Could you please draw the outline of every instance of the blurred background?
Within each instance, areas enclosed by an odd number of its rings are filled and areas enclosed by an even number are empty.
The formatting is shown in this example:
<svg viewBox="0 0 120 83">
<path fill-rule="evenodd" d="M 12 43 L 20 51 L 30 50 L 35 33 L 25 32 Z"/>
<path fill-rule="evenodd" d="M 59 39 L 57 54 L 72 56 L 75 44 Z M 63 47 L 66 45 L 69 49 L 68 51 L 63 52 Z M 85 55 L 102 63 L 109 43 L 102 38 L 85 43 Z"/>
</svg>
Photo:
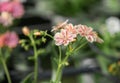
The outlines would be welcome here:
<svg viewBox="0 0 120 83">
<path fill-rule="evenodd" d="M 22 18 L 18 20 L 17 24 L 16 24 L 12 26 L 12 30 L 16 31 L 19 35 L 20 38 L 26 38 L 23 35 L 21 30 L 23 26 L 27 26 L 31 29 L 49 30 L 47 32 L 51 33 L 51 27 L 56 24 L 65 21 L 67 18 L 71 23 L 76 24 L 84 24 L 90 26 L 99 33 L 99 36 L 104 40 L 104 44 L 96 44 L 98 43 L 89 44 L 81 50 L 73 55 L 69 60 L 70 64 L 70 65 L 64 69 L 63 74 L 63 80 L 62 78 L 63 83 L 120 83 L 120 0 L 21 0 L 25 8 L 25 14 Z M 19 82 L 22 78 L 24 78 L 26 74 L 33 70 L 33 61 L 30 60 L 29 61 L 27 57 L 32 55 L 34 51 L 30 50 L 26 51 L 22 48 L 19 46 L 12 52 L 12 56 L 9 60 L 11 61 L 8 65 L 10 72 L 12 77 L 13 83 Z M 51 48 L 52 44 L 51 40 L 49 39 L 43 46 L 39 46 L 40 48 L 44 48 L 48 51 L 44 53 L 39 57 L 39 83 L 46 83 L 50 80 L 51 74 L 52 63 L 51 60 L 52 58 L 55 54 Z M 0 77 L 1 83 L 8 83 L 5 81 L 6 77 L 4 75 L 3 71 L 0 66 Z M 16 76 L 19 75 L 20 73 L 20 76 Z M 55 49 L 54 46 L 53 49 Z"/>
</svg>

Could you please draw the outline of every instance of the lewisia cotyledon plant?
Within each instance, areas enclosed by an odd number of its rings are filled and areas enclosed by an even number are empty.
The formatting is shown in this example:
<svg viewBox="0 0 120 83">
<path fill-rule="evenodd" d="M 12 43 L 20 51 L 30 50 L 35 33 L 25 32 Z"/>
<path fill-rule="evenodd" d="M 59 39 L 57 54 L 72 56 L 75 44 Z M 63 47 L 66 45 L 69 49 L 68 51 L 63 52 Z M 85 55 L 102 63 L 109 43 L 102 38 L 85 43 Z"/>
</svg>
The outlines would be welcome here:
<svg viewBox="0 0 120 83">
<path fill-rule="evenodd" d="M 37 45 L 40 45 L 45 42 L 47 37 L 49 37 L 56 43 L 54 44 L 58 46 L 58 49 L 54 49 L 56 56 L 51 58 L 53 62 L 52 65 L 52 77 L 50 83 L 61 83 L 62 73 L 62 69 L 63 71 L 64 67 L 68 65 L 68 58 L 76 52 L 78 51 L 89 42 L 91 43 L 96 42 L 101 43 L 104 41 L 98 36 L 97 32 L 93 31 L 93 29 L 92 28 L 85 25 L 80 25 L 82 24 L 76 25 L 71 24 L 73 23 L 68 23 L 68 20 L 64 21 L 66 22 L 61 23 L 56 26 L 53 26 L 53 28 L 54 29 L 50 30 L 56 34 L 53 36 L 47 33 L 47 31 L 31 30 L 30 31 L 28 27 L 24 27 L 22 30 L 24 35 L 28 37 L 29 39 L 30 40 L 22 39 L 20 42 L 22 47 L 23 46 L 25 49 L 28 45 L 28 50 L 29 46 L 32 46 L 34 54 L 35 55 L 31 58 L 34 60 L 34 77 L 33 81 L 30 82 L 35 83 L 39 82 L 38 81 L 38 71 L 39 73 L 38 66 L 38 57 L 40 49 L 37 48 Z M 23 80 L 24 82 L 22 83 L 27 83 Z M 35 38 L 38 37 L 39 37 L 40 35 L 40 38 Z M 77 42 L 77 46 L 76 44 Z M 52 46 L 54 46 L 53 44 Z M 56 57 L 57 56 L 59 57 Z M 53 64 L 54 63 L 56 64 Z"/>
<path fill-rule="evenodd" d="M 54 37 L 53 38 L 55 42 L 55 45 L 57 45 L 59 49 L 59 56 L 57 60 L 58 60 L 57 63 L 57 68 L 55 72 L 56 75 L 53 75 L 52 79 L 52 83 L 61 83 L 61 79 L 62 75 L 61 76 L 62 72 L 62 69 L 66 66 L 68 65 L 65 63 L 68 63 L 68 57 L 69 59 L 70 55 L 75 54 L 73 53 L 81 49 L 84 45 L 86 45 L 87 42 L 93 43 L 94 42 L 102 43 L 104 41 L 98 36 L 97 32 L 93 31 L 93 28 L 89 27 L 85 25 L 80 24 L 78 25 L 73 25 L 72 23 L 68 23 L 68 20 L 64 21 L 66 22 L 61 23 L 56 26 L 53 26 L 53 29 L 51 31 L 55 33 Z M 65 53 L 64 55 L 66 56 L 62 56 L 62 54 L 65 52 L 62 52 L 62 48 L 60 47 L 64 46 L 66 49 Z M 79 43 L 78 44 L 76 47 L 75 43 Z"/>
</svg>

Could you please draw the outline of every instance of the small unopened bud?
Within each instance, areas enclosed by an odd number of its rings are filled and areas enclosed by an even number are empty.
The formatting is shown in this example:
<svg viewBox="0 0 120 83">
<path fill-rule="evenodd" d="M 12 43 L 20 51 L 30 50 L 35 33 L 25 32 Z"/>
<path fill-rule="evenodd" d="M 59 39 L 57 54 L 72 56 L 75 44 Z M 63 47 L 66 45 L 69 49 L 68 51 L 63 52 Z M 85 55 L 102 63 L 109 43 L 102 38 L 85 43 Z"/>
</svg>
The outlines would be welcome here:
<svg viewBox="0 0 120 83">
<path fill-rule="evenodd" d="M 25 26 L 25 27 L 22 28 L 22 31 L 24 35 L 28 36 L 30 32 L 29 28 Z"/>
<path fill-rule="evenodd" d="M 45 35 L 47 33 L 44 31 L 40 31 L 41 36 L 42 35 Z"/>
<path fill-rule="evenodd" d="M 67 62 L 65 62 L 65 65 L 68 66 L 70 64 Z"/>
<path fill-rule="evenodd" d="M 34 32 L 34 35 L 39 36 L 42 34 L 39 32 Z"/>
<path fill-rule="evenodd" d="M 19 40 L 19 44 L 23 43 L 22 42 L 22 40 Z"/>
<path fill-rule="evenodd" d="M 26 41 L 24 40 L 19 40 L 19 44 L 20 44 Z"/>
</svg>

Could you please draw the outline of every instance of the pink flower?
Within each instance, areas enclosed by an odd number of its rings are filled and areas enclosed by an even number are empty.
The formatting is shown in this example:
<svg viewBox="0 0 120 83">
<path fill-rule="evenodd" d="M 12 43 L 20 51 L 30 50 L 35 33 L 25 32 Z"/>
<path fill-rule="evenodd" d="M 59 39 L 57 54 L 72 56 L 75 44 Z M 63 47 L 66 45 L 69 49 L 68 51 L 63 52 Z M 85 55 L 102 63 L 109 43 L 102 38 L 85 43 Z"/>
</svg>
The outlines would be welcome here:
<svg viewBox="0 0 120 83">
<path fill-rule="evenodd" d="M 0 16 L 0 23 L 4 25 L 2 26 L 8 26 L 12 24 L 13 20 L 13 18 L 10 13 L 6 12 L 2 12 Z"/>
<path fill-rule="evenodd" d="M 16 1 L 12 0 L 14 1 L 2 2 L 0 4 L 0 12 L 7 12 L 11 13 L 11 15 L 15 18 L 21 18 L 19 17 L 23 16 L 24 12 L 24 10 L 23 6 L 20 2 L 15 0 Z"/>
<path fill-rule="evenodd" d="M 7 2 L 11 0 L 0 0 L 0 4 L 2 2 Z"/>
<path fill-rule="evenodd" d="M 92 43 L 93 42 L 97 40 L 97 36 L 98 37 L 96 32 L 91 32 L 86 36 L 85 36 L 88 41 Z"/>
<path fill-rule="evenodd" d="M 0 5 L 0 12 L 12 12 L 12 7 L 13 7 L 11 2 L 1 2 Z"/>
<path fill-rule="evenodd" d="M 12 7 L 13 5 L 12 10 L 12 14 L 14 18 L 18 18 L 22 17 L 24 13 L 24 9 L 22 4 L 20 2 L 16 1 L 12 2 Z"/>
<path fill-rule="evenodd" d="M 64 21 L 66 22 L 60 23 L 57 25 L 52 27 L 54 28 L 51 30 L 52 32 L 55 31 L 62 29 L 67 25 L 68 20 Z"/>
<path fill-rule="evenodd" d="M 51 30 L 54 31 L 59 31 L 55 34 L 54 38 L 55 42 L 55 44 L 59 46 L 59 45 L 63 45 L 66 46 L 71 42 L 75 41 L 75 40 L 78 35 L 78 33 L 81 37 L 85 37 L 88 41 L 92 43 L 93 42 L 97 42 L 101 43 L 104 41 L 102 39 L 98 37 L 97 33 L 94 31 L 93 30 L 91 27 L 87 27 L 86 25 L 77 25 L 73 26 L 73 24 L 69 23 L 70 24 L 66 23 L 69 21 L 67 19 L 66 21 L 60 24 L 61 25 L 53 26 L 55 27 Z"/>
<path fill-rule="evenodd" d="M 4 44 L 10 48 L 12 48 L 16 47 L 19 41 L 19 39 L 16 33 L 14 32 L 7 32 L 3 35 L 5 35 Z"/>
<path fill-rule="evenodd" d="M 76 27 L 72 26 L 74 25 L 70 23 L 71 24 L 67 24 L 65 27 L 65 28 L 67 31 L 75 36 L 77 36 L 77 31 Z"/>
<path fill-rule="evenodd" d="M 24 10 L 23 6 L 20 2 L 19 0 L 12 0 L 10 1 L 0 2 L 0 23 L 4 25 L 2 26 L 7 26 L 11 25 L 13 21 L 15 18 L 19 18 L 23 16 L 24 12 Z"/>
<path fill-rule="evenodd" d="M 86 25 L 78 25 L 78 34 L 80 34 L 80 36 L 85 37 L 88 41 L 92 43 L 93 42 L 97 42 L 102 43 L 103 41 L 103 40 L 99 38 L 96 32 L 94 31 L 93 30 L 91 27 L 87 27 Z"/>
<path fill-rule="evenodd" d="M 87 36 L 86 37 L 87 40 L 92 43 L 93 42 L 103 43 L 103 40 L 102 39 L 98 37 L 97 33 L 94 31 L 92 32 Z"/>
<path fill-rule="evenodd" d="M 94 30 L 90 27 L 85 26 L 87 25 L 80 25 L 76 26 L 79 28 L 77 30 L 79 34 L 83 37 L 87 36 L 87 35 L 93 31 Z"/>
<path fill-rule="evenodd" d="M 62 29 L 61 32 L 57 32 L 54 37 L 55 43 L 55 44 L 59 46 L 60 45 L 62 45 L 67 46 L 69 43 L 74 41 L 76 36 L 70 33 L 66 30 L 64 29 Z"/>
</svg>

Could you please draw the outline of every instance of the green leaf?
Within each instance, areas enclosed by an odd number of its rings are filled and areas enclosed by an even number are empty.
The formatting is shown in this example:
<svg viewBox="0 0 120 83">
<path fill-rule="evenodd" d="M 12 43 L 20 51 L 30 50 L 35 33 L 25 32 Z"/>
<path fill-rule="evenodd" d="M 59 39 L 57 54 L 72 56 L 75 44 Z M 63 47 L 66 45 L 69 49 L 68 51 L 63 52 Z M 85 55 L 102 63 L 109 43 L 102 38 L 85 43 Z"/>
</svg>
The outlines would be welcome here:
<svg viewBox="0 0 120 83">
<path fill-rule="evenodd" d="M 38 46 L 39 45 L 42 43 L 41 39 L 37 39 L 39 40 L 35 40 L 35 42 Z"/>
<path fill-rule="evenodd" d="M 32 77 L 33 73 L 31 73 L 27 75 L 20 83 L 32 83 Z"/>
<path fill-rule="evenodd" d="M 29 45 L 25 45 L 24 48 L 26 50 L 28 50 L 30 46 Z"/>
<path fill-rule="evenodd" d="M 42 42 L 46 43 L 44 42 L 46 42 L 46 38 L 44 37 L 42 37 Z"/>
<path fill-rule="evenodd" d="M 34 60 L 34 56 L 31 56 L 27 58 L 30 60 Z"/>
<path fill-rule="evenodd" d="M 42 48 L 38 49 L 37 54 L 40 55 L 44 53 L 45 53 L 45 49 L 40 49 Z"/>
</svg>

